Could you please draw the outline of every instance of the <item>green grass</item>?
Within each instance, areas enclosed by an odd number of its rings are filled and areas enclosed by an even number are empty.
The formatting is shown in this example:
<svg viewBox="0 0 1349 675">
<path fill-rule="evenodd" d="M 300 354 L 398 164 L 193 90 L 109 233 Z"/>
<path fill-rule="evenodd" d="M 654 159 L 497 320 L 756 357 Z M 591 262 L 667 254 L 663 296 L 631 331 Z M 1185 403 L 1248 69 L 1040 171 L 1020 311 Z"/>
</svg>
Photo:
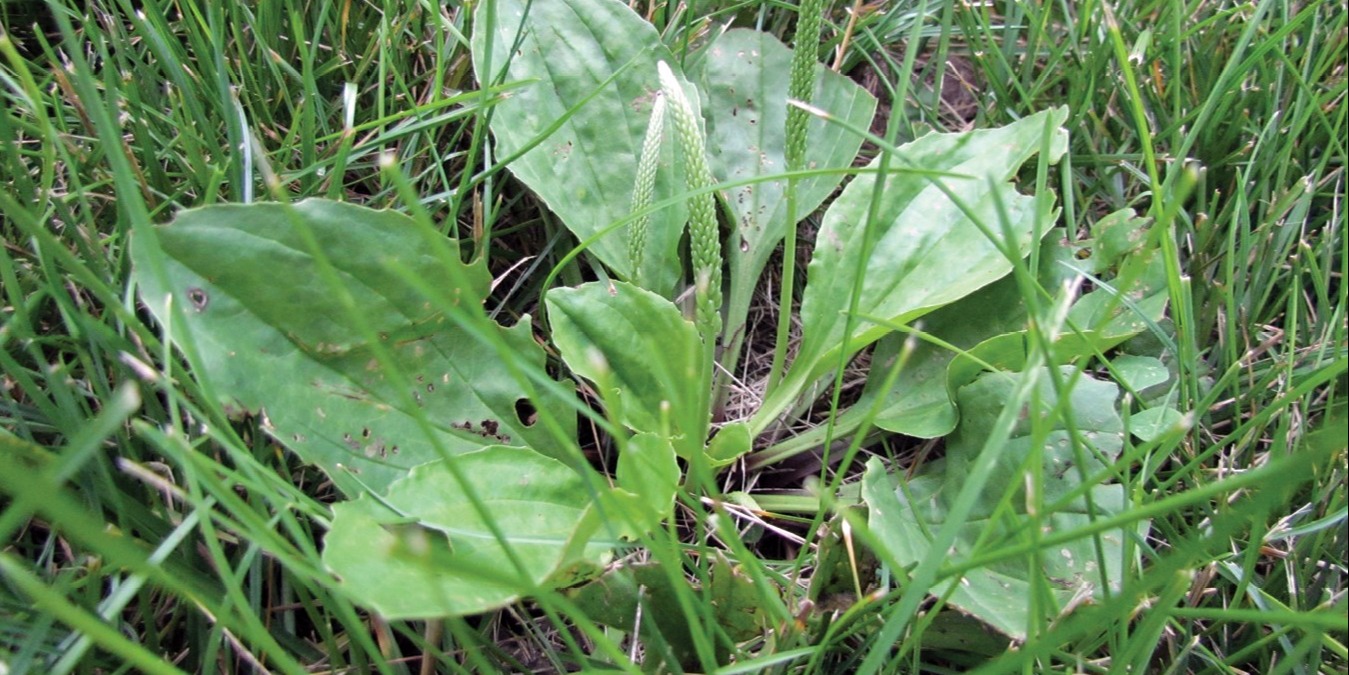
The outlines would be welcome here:
<svg viewBox="0 0 1349 675">
<path fill-rule="evenodd" d="M 128 240 L 182 208 L 224 202 L 322 196 L 423 214 L 502 275 L 524 256 L 539 256 L 501 283 L 486 307 L 503 323 L 536 309 L 549 271 L 574 245 L 565 229 L 496 164 L 485 121 L 497 91 L 477 88 L 469 61 L 470 12 L 456 3 L 323 1 L 307 3 L 106 2 L 0 3 L 0 229 L 0 318 L 0 662 L 10 672 L 426 672 L 633 669 L 624 634 L 595 625 L 558 593 L 484 616 L 431 622 L 388 622 L 369 615 L 331 588 L 317 556 L 335 494 L 323 475 L 280 449 L 253 418 L 230 419 L 194 381 L 183 360 L 138 304 L 129 280 Z M 1069 105 L 1070 157 L 1048 181 L 1059 193 L 1063 226 L 1080 233 L 1104 214 L 1129 205 L 1157 220 L 1155 245 L 1167 259 L 1170 307 L 1162 328 L 1181 382 L 1174 405 L 1193 416 L 1190 430 L 1126 447 L 1120 473 L 1131 502 L 1121 521 L 1152 520 L 1151 536 L 1134 544 L 1138 570 L 1114 596 L 1035 630 L 1022 648 L 985 660 L 944 650 L 924 584 L 968 570 L 937 567 L 889 571 L 915 583 L 803 613 L 800 597 L 762 593 L 772 628 L 762 639 L 734 646 L 708 622 L 692 636 L 704 665 L 726 650 L 740 672 L 953 672 L 977 666 L 992 672 L 1344 672 L 1346 668 L 1346 385 L 1345 190 L 1347 15 L 1338 3 L 1116 1 L 1071 3 L 896 3 L 863 5 L 840 61 L 900 74 L 879 89 L 901 141 L 929 128 L 1000 125 L 1051 106 Z M 713 536 L 705 526 L 724 509 L 690 498 L 671 527 L 643 542 L 652 559 L 706 581 L 716 549 L 736 560 L 760 588 L 804 585 L 821 561 L 737 521 L 750 536 Z M 651 16 L 676 54 L 725 20 L 792 37 L 793 7 L 772 2 L 652 4 Z M 769 521 L 804 535 L 820 502 L 803 491 L 760 504 L 786 517 Z M 958 115 L 917 85 L 972 74 L 975 105 Z M 990 564 L 1026 550 L 1054 553 L 1052 533 L 993 544 L 974 563 Z M 842 2 L 823 29 L 821 58 L 832 64 L 848 20 Z M 907 463 L 913 442 L 872 436 L 862 450 Z M 678 610 L 696 618 L 714 611 L 709 593 L 678 593 Z M 859 546 L 875 537 L 850 511 L 845 514 Z M 569 285 L 591 273 L 574 261 L 557 275 Z M 725 476 L 728 491 L 750 478 Z"/>
</svg>

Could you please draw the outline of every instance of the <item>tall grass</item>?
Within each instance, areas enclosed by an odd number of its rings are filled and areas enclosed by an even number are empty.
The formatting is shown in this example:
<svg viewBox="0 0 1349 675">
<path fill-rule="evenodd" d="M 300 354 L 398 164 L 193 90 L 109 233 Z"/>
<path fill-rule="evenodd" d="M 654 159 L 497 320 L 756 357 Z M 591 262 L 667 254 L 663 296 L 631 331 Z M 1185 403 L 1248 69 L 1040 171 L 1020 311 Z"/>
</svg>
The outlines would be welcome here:
<svg viewBox="0 0 1349 675">
<path fill-rule="evenodd" d="M 524 256 L 539 256 L 488 302 L 500 319 L 533 311 L 547 271 L 572 245 L 556 222 L 496 165 L 484 120 L 498 91 L 472 82 L 467 45 L 470 12 L 458 3 L 396 2 L 229 3 L 103 1 L 0 4 L 0 199 L 2 314 L 0 341 L 0 662 L 10 672 L 409 672 L 637 668 L 627 657 L 669 649 L 595 626 L 557 594 L 479 618 L 389 623 L 356 607 L 328 584 L 317 555 L 334 494 L 322 475 L 286 454 L 252 418 L 232 419 L 193 379 L 179 355 L 136 302 L 126 251 L 136 232 L 189 206 L 316 195 L 422 213 L 503 274 Z M 904 139 L 929 128 L 1001 124 L 1052 105 L 1069 105 L 1072 149 L 1055 180 L 1069 232 L 1083 232 L 1102 215 L 1129 205 L 1156 219 L 1155 242 L 1168 261 L 1170 315 L 1160 328 L 1181 383 L 1175 404 L 1193 423 L 1189 429 L 1125 449 L 1130 519 L 1151 518 L 1153 535 L 1135 550 L 1140 571 L 1109 599 L 1035 631 L 1025 645 L 987 660 L 948 650 L 922 584 L 804 612 L 800 593 L 762 594 L 775 629 L 761 640 L 736 646 L 708 620 L 692 632 L 700 660 L 708 670 L 731 654 L 741 672 L 951 671 L 1342 672 L 1349 664 L 1343 613 L 1346 584 L 1346 319 L 1345 315 L 1346 13 L 1338 3 L 1098 1 L 1075 3 L 838 3 L 826 18 L 820 54 L 884 74 L 878 89 Z M 707 500 L 690 499 L 668 531 L 643 541 L 650 557 L 706 581 L 716 549 L 727 552 L 762 589 L 803 587 L 820 560 L 814 549 L 790 550 L 743 511 L 727 510 L 713 486 Z M 672 4 L 637 3 L 679 52 L 724 20 L 771 30 L 791 42 L 795 8 L 771 2 Z M 712 615 L 714 603 L 706 582 L 676 603 L 690 620 Z M 966 570 L 948 567 L 889 573 L 930 585 Z M 847 509 L 830 523 L 865 544 L 873 535 Z M 972 86 L 975 105 L 962 113 L 937 91 Z M 1017 553 L 1016 541 L 989 547 L 975 563 L 989 564 Z M 904 441 L 868 439 L 867 450 L 882 457 Z M 805 529 L 785 508 L 768 525 Z M 403 199 L 390 176 L 404 176 L 418 203 Z M 569 283 L 589 272 L 573 263 L 559 275 Z M 1052 555 L 1053 534 L 1029 545 Z"/>
</svg>

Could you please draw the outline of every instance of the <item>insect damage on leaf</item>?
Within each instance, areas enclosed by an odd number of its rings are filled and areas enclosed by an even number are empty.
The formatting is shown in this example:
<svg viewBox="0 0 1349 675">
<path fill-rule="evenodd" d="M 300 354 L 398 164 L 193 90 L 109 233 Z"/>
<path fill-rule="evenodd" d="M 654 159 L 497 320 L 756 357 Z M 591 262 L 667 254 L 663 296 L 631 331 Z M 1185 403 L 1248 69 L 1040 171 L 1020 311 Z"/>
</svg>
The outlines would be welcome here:
<svg viewBox="0 0 1349 675">
<path fill-rule="evenodd" d="M 195 311 L 200 312 L 204 311 L 207 307 L 209 303 L 209 296 L 203 289 L 195 287 L 187 288 L 187 299 Z"/>
<path fill-rule="evenodd" d="M 473 422 L 466 420 L 462 422 L 455 423 L 451 423 L 450 427 L 464 431 L 504 444 L 510 444 L 511 440 L 510 436 L 500 432 L 501 426 L 498 421 L 490 419 L 484 419 L 475 426 Z"/>
</svg>

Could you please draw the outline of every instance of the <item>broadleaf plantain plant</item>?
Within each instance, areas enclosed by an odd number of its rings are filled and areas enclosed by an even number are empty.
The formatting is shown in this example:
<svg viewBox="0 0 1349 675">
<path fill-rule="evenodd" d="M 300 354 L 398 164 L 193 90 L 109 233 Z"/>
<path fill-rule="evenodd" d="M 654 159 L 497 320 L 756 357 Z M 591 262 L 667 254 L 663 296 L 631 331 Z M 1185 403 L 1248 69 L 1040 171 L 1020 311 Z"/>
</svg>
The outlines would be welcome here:
<svg viewBox="0 0 1349 675">
<path fill-rule="evenodd" d="M 890 161 L 852 168 L 877 103 L 863 89 L 760 32 L 730 29 L 680 58 L 666 48 L 655 29 L 618 0 L 486 0 L 476 6 L 473 57 L 480 83 L 527 82 L 496 103 L 490 118 L 496 154 L 574 233 L 606 279 L 545 292 L 550 338 L 567 367 L 599 392 L 602 414 L 580 403 L 570 382 L 549 376 L 528 315 L 507 329 L 482 311 L 489 280 L 481 257 L 464 264 L 457 245 L 417 218 L 327 201 L 223 206 L 187 211 L 135 248 L 135 278 L 144 301 L 187 356 L 195 377 L 227 407 L 257 415 L 279 443 L 325 471 L 346 500 L 335 505 L 323 560 L 354 598 L 392 618 L 474 614 L 595 575 L 617 547 L 645 536 L 669 517 L 678 494 L 705 491 L 715 470 L 737 460 L 850 356 L 927 316 L 932 319 L 934 344 L 959 346 L 914 352 L 907 366 L 923 380 L 875 376 L 857 409 L 878 405 L 885 428 L 941 436 L 955 428 L 955 394 L 984 368 L 1019 370 L 1028 358 L 1006 355 L 1030 316 L 1015 299 L 988 325 L 967 319 L 1017 288 L 1059 289 L 1060 282 L 1137 267 L 1113 296 L 1137 294 L 1133 301 L 1073 305 L 1062 340 L 1040 357 L 1064 363 L 1100 352 L 1154 321 L 1162 311 L 1141 253 L 1074 270 L 1067 245 L 1047 237 L 1057 216 L 1050 191 L 1022 195 L 1012 181 L 1037 154 L 1041 175 L 1066 152 L 1065 109 L 1047 110 L 1002 128 L 924 136 L 897 149 L 873 138 Z M 750 298 L 772 254 L 785 239 L 790 268 L 798 219 L 820 208 L 848 174 L 857 174 L 825 209 L 801 296 L 801 346 L 754 415 L 713 425 L 718 366 L 733 371 L 742 346 Z M 587 415 L 619 448 L 612 477 L 588 465 L 577 442 L 576 414 Z M 779 460 L 808 445 L 789 438 L 754 453 L 760 463 Z M 867 500 L 894 499 L 875 468 L 868 471 Z M 674 301 L 690 285 L 695 296 L 692 322 Z M 855 432 L 866 416 L 842 411 L 839 430 Z M 688 222 L 690 276 L 678 252 Z M 787 282 L 781 306 L 791 310 L 793 282 Z M 1146 224 L 1120 216 L 1134 235 Z M 818 42 L 810 27 L 797 45 Z M 1022 618 L 1002 612 L 999 627 Z M 897 528 L 890 512 L 877 525 Z M 152 273 L 162 251 L 165 274 Z"/>
</svg>

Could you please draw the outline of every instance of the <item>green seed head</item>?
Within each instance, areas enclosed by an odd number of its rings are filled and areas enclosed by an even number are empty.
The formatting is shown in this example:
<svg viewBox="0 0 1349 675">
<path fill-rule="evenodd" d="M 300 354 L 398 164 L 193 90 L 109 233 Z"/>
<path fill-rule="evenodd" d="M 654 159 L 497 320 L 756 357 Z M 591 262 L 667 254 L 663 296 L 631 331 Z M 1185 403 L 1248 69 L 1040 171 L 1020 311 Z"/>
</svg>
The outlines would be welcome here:
<svg viewBox="0 0 1349 675">
<path fill-rule="evenodd" d="M 716 339 L 721 327 L 720 309 L 722 302 L 722 258 L 714 198 L 711 191 L 689 197 L 690 222 L 689 227 L 691 256 L 694 268 L 697 315 L 697 323 L 705 341 L 709 344 Z M 658 70 L 663 94 L 668 99 L 684 164 L 687 186 L 690 191 L 704 190 L 716 182 L 709 169 L 705 153 L 705 142 L 694 111 L 672 71 L 664 62 L 658 62 Z"/>
<path fill-rule="evenodd" d="M 818 48 L 821 25 L 821 14 L 825 3 L 821 0 L 803 0 L 800 7 L 789 81 L 789 98 L 809 104 L 814 92 Z M 805 169 L 806 129 L 809 113 L 796 106 L 789 106 L 787 113 L 786 130 L 786 160 L 788 170 L 796 171 Z"/>
<path fill-rule="evenodd" d="M 666 98 L 662 95 L 657 95 L 645 137 L 638 166 L 632 204 L 632 212 L 638 212 L 647 208 L 653 200 L 657 169 L 663 133 L 665 113 L 667 107 Z M 650 221 L 650 215 L 643 215 L 632 221 L 629 239 L 629 251 L 631 266 L 631 280 L 641 287 L 642 270 L 647 231 Z"/>
</svg>

